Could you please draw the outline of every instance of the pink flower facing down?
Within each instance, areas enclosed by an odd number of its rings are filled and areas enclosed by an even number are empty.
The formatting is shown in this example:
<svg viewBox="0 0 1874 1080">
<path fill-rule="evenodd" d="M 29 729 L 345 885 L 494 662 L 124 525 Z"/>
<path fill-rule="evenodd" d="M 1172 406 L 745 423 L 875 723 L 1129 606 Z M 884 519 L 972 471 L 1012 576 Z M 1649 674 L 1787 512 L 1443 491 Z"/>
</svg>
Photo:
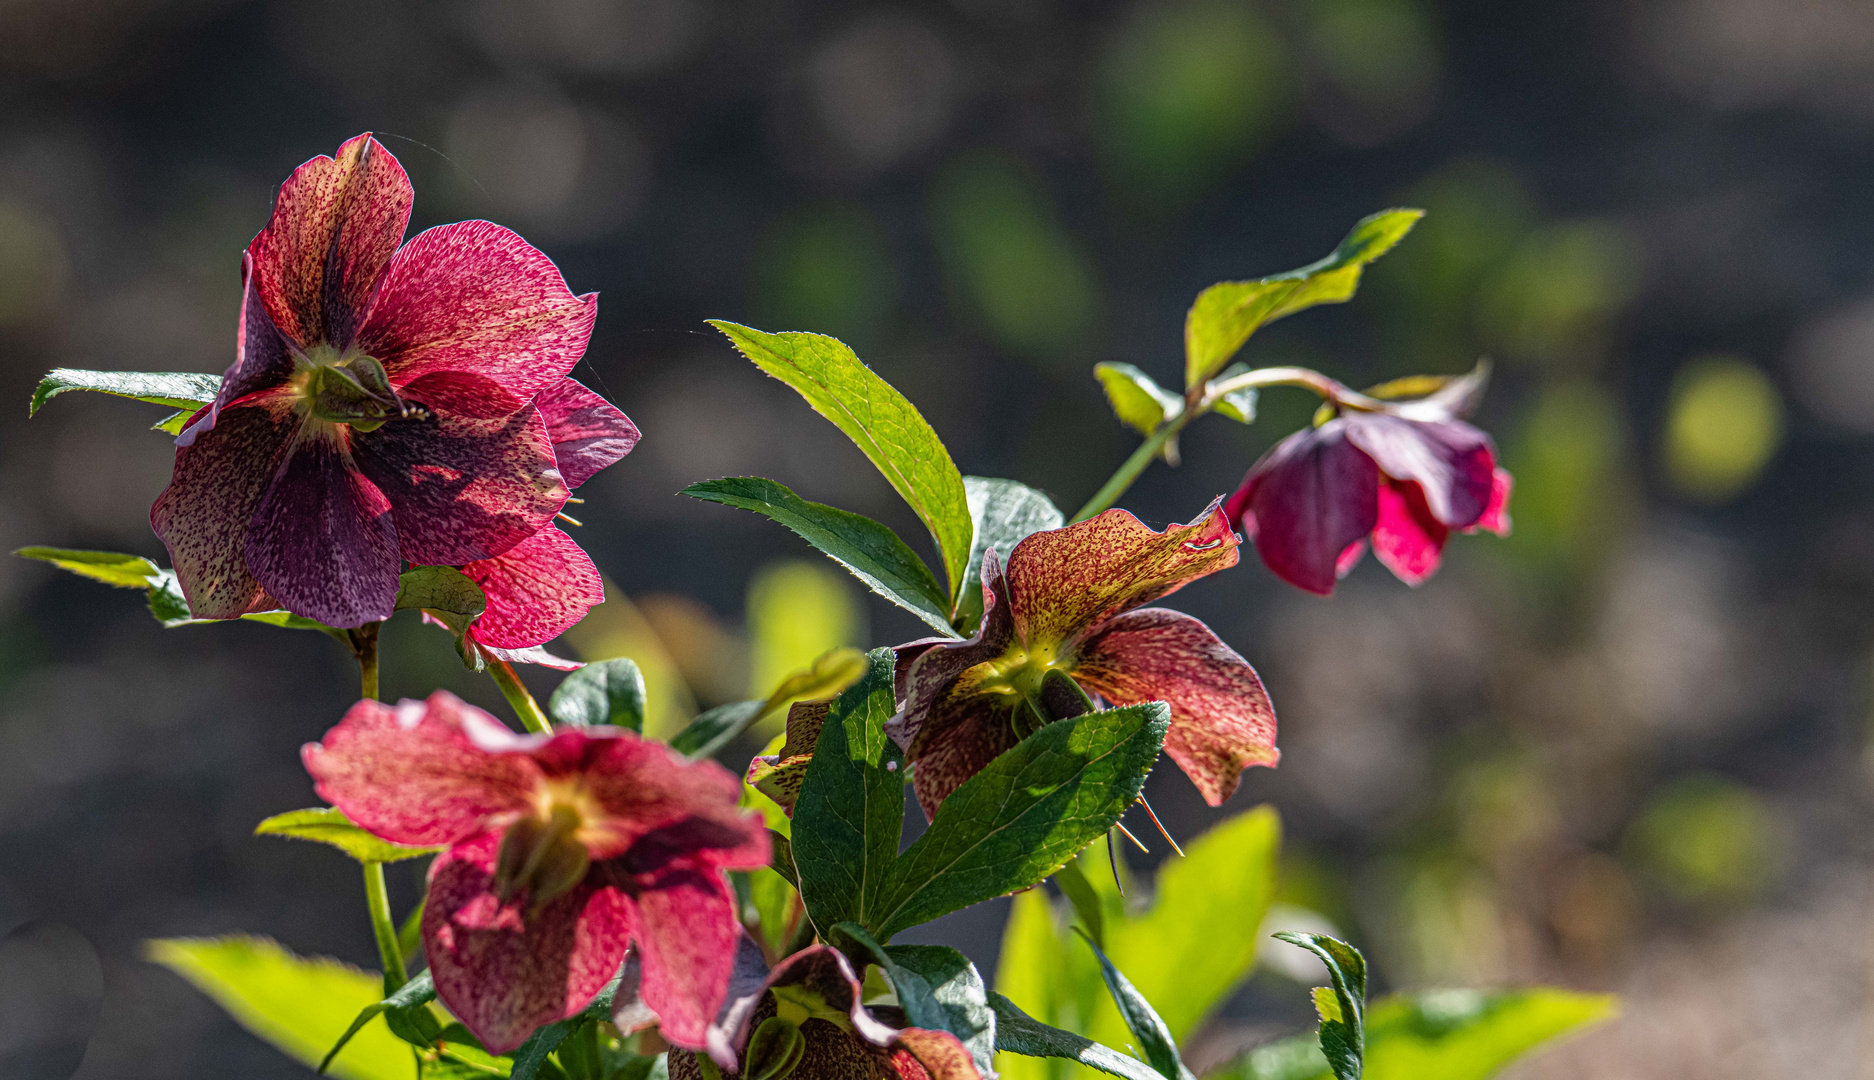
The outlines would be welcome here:
<svg viewBox="0 0 1874 1080">
<path fill-rule="evenodd" d="M 708 1055 L 727 1076 L 771 1080 L 983 1080 L 967 1048 L 952 1033 L 906 1026 L 903 1010 L 893 1006 L 864 1006 L 861 983 L 847 957 L 829 946 L 816 945 L 782 960 L 755 993 L 733 1002 L 709 1032 Z M 673 1049 L 668 1060 L 670 1080 L 704 1080 L 703 1055 Z"/>
<path fill-rule="evenodd" d="M 538 1027 L 580 1012 L 619 969 L 631 944 L 640 960 L 642 1002 L 659 1016 L 663 1036 L 675 1045 L 699 1047 L 723 1003 L 741 930 L 724 870 L 766 866 L 770 845 L 757 817 L 738 811 L 739 783 L 714 762 L 686 762 L 667 747 L 617 728 L 564 729 L 550 735 L 518 736 L 485 713 L 440 690 L 425 702 L 405 701 L 394 707 L 362 700 L 303 758 L 321 796 L 361 827 L 393 843 L 448 847 L 431 865 L 422 933 L 438 996 L 495 1054 L 514 1050 Z"/>
<path fill-rule="evenodd" d="M 179 438 L 174 478 L 152 508 L 152 524 L 168 548 L 195 615 L 220 619 L 277 606 L 343 628 L 389 616 L 402 562 L 461 566 L 501 556 L 547 527 L 569 492 L 537 397 L 560 386 L 588 344 L 597 297 L 572 295 L 552 261 L 507 229 L 473 220 L 430 229 L 401 246 L 414 194 L 397 159 L 366 134 L 299 167 L 280 190 L 271 219 L 243 255 L 244 298 L 236 353 L 216 400 L 195 416 Z"/>
<path fill-rule="evenodd" d="M 1229 798 L 1244 767 L 1277 763 L 1275 714 L 1254 669 L 1199 621 L 1176 611 L 1142 607 L 1197 578 L 1236 565 L 1239 540 L 1215 503 L 1195 521 L 1157 533 L 1123 510 L 1112 509 L 1079 524 L 1032 534 L 1015 546 L 1005 572 L 993 550 L 984 553 L 985 613 L 978 635 L 968 640 L 927 639 L 899 647 L 897 673 L 899 712 L 886 726 L 912 763 L 917 798 L 929 816 L 962 783 L 1020 740 L 1036 720 L 1030 701 L 1058 719 L 1084 711 L 1079 695 L 1048 677 L 1063 672 L 1083 689 L 1117 705 L 1160 700 L 1169 703 L 1172 723 L 1164 748 L 1213 806 Z"/>
<path fill-rule="evenodd" d="M 1347 410 L 1323 424 L 1295 433 L 1276 445 L 1252 467 L 1224 509 L 1253 541 L 1266 566 L 1279 577 L 1303 589 L 1325 596 L 1363 557 L 1369 540 L 1378 559 L 1406 584 L 1417 585 L 1435 573 L 1450 531 L 1508 533 L 1511 475 L 1496 464 L 1494 445 L 1487 434 L 1459 419 L 1435 397 L 1402 405 L 1398 414 Z"/>
</svg>

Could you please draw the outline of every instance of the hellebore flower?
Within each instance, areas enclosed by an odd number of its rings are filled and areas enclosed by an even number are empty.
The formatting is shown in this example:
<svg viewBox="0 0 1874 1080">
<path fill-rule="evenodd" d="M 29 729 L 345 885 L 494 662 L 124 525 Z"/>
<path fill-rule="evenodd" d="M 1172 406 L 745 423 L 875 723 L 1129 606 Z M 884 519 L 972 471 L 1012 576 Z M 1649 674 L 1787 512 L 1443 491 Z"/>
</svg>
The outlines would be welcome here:
<svg viewBox="0 0 1874 1080">
<path fill-rule="evenodd" d="M 440 690 L 424 702 L 358 702 L 320 744 L 307 744 L 302 756 L 319 794 L 359 826 L 393 843 L 448 847 L 432 864 L 421 932 L 439 998 L 493 1053 L 507 1053 L 540 1026 L 576 1014 L 619 970 L 631 945 L 641 963 L 641 995 L 671 1043 L 699 1048 L 725 997 L 741 931 L 725 870 L 766 866 L 771 849 L 758 817 L 738 811 L 739 783 L 714 762 L 686 762 L 667 747 L 616 728 L 563 729 L 549 735 L 520 736 L 479 710 Z"/>
<path fill-rule="evenodd" d="M 861 1001 L 862 985 L 847 957 L 831 947 L 818 944 L 782 960 L 756 992 L 731 1003 L 709 1031 L 707 1058 L 720 1067 L 721 1075 L 766 1080 L 982 1080 L 967 1048 L 952 1033 L 905 1026 L 904 1012 L 894 1006 L 866 1007 Z M 704 1080 L 716 1070 L 706 1070 L 704 1055 L 673 1049 L 668 1058 L 670 1080 Z"/>
<path fill-rule="evenodd" d="M 460 566 L 499 556 L 548 526 L 568 494 L 536 396 L 558 387 L 586 347 L 596 313 L 596 295 L 573 296 L 552 261 L 508 229 L 477 220 L 435 227 L 402 244 L 414 193 L 397 159 L 367 134 L 300 166 L 281 188 L 269 222 L 243 256 L 243 302 L 236 357 L 214 402 L 194 416 L 180 437 L 173 480 L 151 509 L 152 526 L 166 544 L 194 615 L 219 619 L 278 606 L 334 626 L 355 627 L 391 614 L 402 562 Z"/>
<path fill-rule="evenodd" d="M 1456 417 L 1434 397 L 1386 413 L 1352 410 L 1283 439 L 1251 468 L 1224 511 L 1253 541 L 1266 566 L 1281 579 L 1316 594 L 1330 595 L 1338 579 L 1357 565 L 1370 541 L 1377 558 L 1407 585 L 1419 585 L 1436 571 L 1450 531 L 1508 533 L 1511 475 L 1497 465 L 1490 436 Z"/>
<path fill-rule="evenodd" d="M 1213 806 L 1231 795 L 1245 766 L 1276 764 L 1275 716 L 1262 684 L 1250 665 L 1196 618 L 1166 609 L 1142 607 L 1195 579 L 1237 564 L 1239 540 L 1216 503 L 1191 523 L 1155 532 L 1124 510 L 1112 509 L 1081 523 L 1029 535 L 1013 548 L 1005 572 L 993 550 L 984 553 L 985 613 L 978 635 L 968 640 L 927 639 L 899 647 L 897 673 L 899 712 L 886 726 L 912 763 L 915 793 L 929 816 L 957 787 L 1039 724 L 1085 712 L 1085 690 L 1120 705 L 1163 699 L 1171 708 L 1171 724 L 1164 748 Z"/>
<path fill-rule="evenodd" d="M 549 524 L 496 557 L 463 565 L 462 571 L 481 586 L 487 599 L 486 611 L 470 626 L 469 635 L 483 645 L 505 650 L 529 648 L 550 641 L 583 618 L 589 609 L 604 601 L 602 578 L 589 556 L 561 529 Z M 621 411 L 573 379 L 565 378 L 539 395 L 534 403 L 546 424 L 560 475 L 569 489 L 577 487 L 594 474 L 629 453 L 639 439 L 639 431 Z"/>
</svg>

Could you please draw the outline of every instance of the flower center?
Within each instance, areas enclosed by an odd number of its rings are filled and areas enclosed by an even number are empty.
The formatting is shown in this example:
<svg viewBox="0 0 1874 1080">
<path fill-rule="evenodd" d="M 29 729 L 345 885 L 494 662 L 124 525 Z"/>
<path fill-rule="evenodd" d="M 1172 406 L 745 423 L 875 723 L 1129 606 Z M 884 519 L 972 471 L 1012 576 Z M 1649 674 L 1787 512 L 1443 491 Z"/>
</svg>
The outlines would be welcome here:
<svg viewBox="0 0 1874 1080">
<path fill-rule="evenodd" d="M 494 889 L 504 904 L 522 889 L 528 893 L 531 914 L 536 914 L 547 904 L 572 890 L 583 880 L 592 860 L 587 844 L 597 826 L 596 806 L 585 792 L 576 786 L 549 783 L 540 791 L 534 812 L 521 817 L 508 826 L 498 853 Z"/>
<path fill-rule="evenodd" d="M 320 344 L 295 357 L 295 371 L 288 381 L 295 394 L 295 406 L 304 414 L 321 421 L 347 425 L 359 431 L 370 431 L 382 425 L 386 420 L 407 415 L 412 411 L 393 390 L 382 364 L 374 358 L 360 353 L 341 354 L 330 346 Z"/>
<path fill-rule="evenodd" d="M 1056 645 L 1034 648 L 1011 647 L 1004 655 L 983 665 L 984 671 L 975 684 L 974 691 L 1013 699 L 1013 722 L 1018 736 L 1025 738 L 1043 724 L 1081 714 L 1091 708 L 1085 694 L 1072 679 L 1073 658 L 1060 656 Z"/>
</svg>

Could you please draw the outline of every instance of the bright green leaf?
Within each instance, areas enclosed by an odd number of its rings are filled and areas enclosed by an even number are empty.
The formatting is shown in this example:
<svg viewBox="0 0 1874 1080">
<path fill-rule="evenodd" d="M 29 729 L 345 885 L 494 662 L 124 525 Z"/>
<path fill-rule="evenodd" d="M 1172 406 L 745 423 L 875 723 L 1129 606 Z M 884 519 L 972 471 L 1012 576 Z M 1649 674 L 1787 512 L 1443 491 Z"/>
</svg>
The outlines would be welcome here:
<svg viewBox="0 0 1874 1080">
<path fill-rule="evenodd" d="M 1150 1003 L 1112 962 L 1091 938 L 1083 932 L 1082 936 L 1100 965 L 1103 977 L 1112 999 L 1143 1052 L 1146 1061 L 1162 1076 L 1170 1080 L 1192 1080 L 1192 1075 L 1182 1062 L 1174 1038 Z"/>
<path fill-rule="evenodd" d="M 1064 522 L 1064 515 L 1044 493 L 1016 481 L 971 476 L 964 478 L 973 525 L 973 537 L 966 580 L 958 608 L 957 627 L 972 631 L 980 621 L 983 608 L 981 569 L 984 552 L 993 546 L 1005 565 L 1015 546 L 1023 539 L 1035 532 L 1059 528 Z"/>
<path fill-rule="evenodd" d="M 643 675 L 635 662 L 627 657 L 591 663 L 567 676 L 555 690 L 550 698 L 547 711 L 556 724 L 581 727 L 608 725 L 625 728 L 637 732 L 642 731 L 646 694 Z"/>
<path fill-rule="evenodd" d="M 1117 418 L 1141 434 L 1149 435 L 1168 417 L 1175 417 L 1183 411 L 1183 399 L 1178 395 L 1165 390 L 1148 375 L 1134 365 L 1114 362 L 1103 362 L 1095 365 L 1094 371 Z"/>
<path fill-rule="evenodd" d="M 297 957 L 269 939 L 237 935 L 218 939 L 173 939 L 148 942 L 148 958 L 176 972 L 228 1011 L 243 1027 L 309 1067 L 316 1067 L 332 1044 L 358 1013 L 382 999 L 382 978 L 330 959 Z M 393 1036 L 384 1024 L 372 1023 L 362 1029 L 330 1066 L 329 1074 L 345 1080 L 409 1080 L 415 1074 L 411 1049 Z"/>
<path fill-rule="evenodd" d="M 1405 236 L 1423 215 L 1422 210 L 1396 209 L 1379 212 L 1359 222 L 1332 254 L 1317 262 L 1290 272 L 1257 280 L 1218 283 L 1200 293 L 1186 317 L 1186 387 L 1202 384 L 1223 367 L 1257 329 L 1269 322 L 1319 304 L 1344 302 L 1353 296 L 1364 266 L 1383 254 Z"/>
<path fill-rule="evenodd" d="M 151 581 L 164 572 L 157 564 L 144 557 L 120 553 L 40 547 L 24 547 L 13 552 L 19 556 L 44 561 L 76 574 L 117 587 L 132 588 L 147 588 Z"/>
<path fill-rule="evenodd" d="M 34 415 L 51 398 L 72 390 L 90 390 L 166 406 L 191 413 L 214 400 L 222 381 L 220 376 L 197 373 L 153 373 L 98 371 L 58 368 L 48 373 L 36 387 L 29 406 L 29 416 Z"/>
<path fill-rule="evenodd" d="M 354 824 L 336 807 L 320 807 L 293 811 L 266 818 L 255 828 L 255 835 L 272 835 L 322 843 L 338 848 L 361 863 L 394 862 L 435 853 L 441 847 L 414 847 L 384 841 Z"/>
<path fill-rule="evenodd" d="M 717 319 L 710 323 L 727 336 L 761 370 L 793 387 L 820 413 L 849 435 L 929 528 L 947 572 L 951 602 L 961 592 L 971 540 L 971 522 L 962 477 L 939 437 L 906 398 L 865 366 L 847 346 L 833 338 L 807 333 L 769 334 Z"/>
<path fill-rule="evenodd" d="M 1131 1080 L 1162 1080 L 1160 1074 L 1144 1063 L 1080 1036 L 1044 1024 L 1030 1017 L 1005 996 L 991 991 L 987 997 L 997 1017 L 996 1044 L 1000 1052 L 1040 1058 L 1060 1058 L 1075 1061 L 1094 1069 Z"/>
<path fill-rule="evenodd" d="M 460 617 L 467 622 L 479 617 L 486 608 L 486 598 L 479 585 L 456 568 L 445 566 L 416 566 L 402 572 L 395 606 L 397 610 L 421 609 L 441 614 Z"/>
<path fill-rule="evenodd" d="M 788 527 L 812 546 L 841 564 L 878 594 L 908 610 L 941 632 L 950 633 L 949 599 L 921 559 L 889 528 L 864 516 L 802 499 L 780 483 L 760 478 L 742 477 L 706 481 L 689 486 L 681 494 L 760 513 Z"/>
<path fill-rule="evenodd" d="M 1212 407 L 1212 411 L 1243 424 L 1252 424 L 1255 420 L 1258 401 L 1258 390 L 1252 387 L 1232 391 L 1220 397 Z M 1214 382 L 1223 382 L 1250 370 L 1249 365 L 1238 362 L 1230 365 L 1215 377 Z"/>
<path fill-rule="evenodd" d="M 882 938 L 956 910 L 1036 884 L 1059 869 L 1083 847 L 1106 832 L 1138 797 L 1168 730 L 1169 712 L 1163 703 L 1149 702 L 1049 723 L 971 777 L 946 799 L 926 832 L 905 851 L 894 872 L 888 901 L 876 907 L 873 925 Z M 797 807 L 796 850 L 805 850 Z"/>
</svg>

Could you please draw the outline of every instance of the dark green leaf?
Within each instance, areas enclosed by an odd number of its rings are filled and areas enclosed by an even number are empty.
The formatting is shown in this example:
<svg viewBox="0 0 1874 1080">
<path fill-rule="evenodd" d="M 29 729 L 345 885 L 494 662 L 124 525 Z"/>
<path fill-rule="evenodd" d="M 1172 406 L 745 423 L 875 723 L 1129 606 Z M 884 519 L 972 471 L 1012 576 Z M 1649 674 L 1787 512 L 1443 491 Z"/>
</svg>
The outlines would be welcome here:
<svg viewBox="0 0 1874 1080">
<path fill-rule="evenodd" d="M 1200 293 L 1186 317 L 1186 388 L 1205 382 L 1227 363 L 1257 329 L 1269 322 L 1318 304 L 1344 302 L 1353 296 L 1364 266 L 1394 246 L 1423 215 L 1423 210 L 1396 209 L 1379 212 L 1359 222 L 1330 256 L 1308 266 L 1260 280 L 1217 283 Z"/>
<path fill-rule="evenodd" d="M 581 1024 L 606 1022 L 610 1020 L 620 980 L 615 976 L 578 1015 L 540 1028 L 514 1053 L 511 1080 L 533 1080 L 543 1074 L 543 1068 L 557 1068 L 549 1064 L 548 1057 Z"/>
<path fill-rule="evenodd" d="M 727 704 L 707 710 L 669 740 L 672 748 L 693 758 L 709 757 L 725 746 L 769 711 L 769 702 L 765 699 L 755 699 Z"/>
<path fill-rule="evenodd" d="M 815 747 L 793 814 L 793 850 L 803 901 L 814 926 L 823 933 L 835 923 L 849 921 L 869 926 L 888 886 L 898 850 L 904 812 L 904 788 L 901 751 L 884 732 L 884 722 L 894 714 L 893 650 L 886 648 L 870 652 L 868 675 L 833 702 Z"/>
<path fill-rule="evenodd" d="M 1091 937 L 1082 932 L 1082 936 L 1100 964 L 1103 977 L 1114 1002 L 1144 1053 L 1145 1059 L 1162 1076 L 1171 1080 L 1191 1080 L 1191 1073 L 1182 1063 L 1178 1050 L 1169 1030 L 1151 1005 L 1113 964 Z"/>
<path fill-rule="evenodd" d="M 407 1014 L 422 1007 L 435 998 L 435 990 L 431 974 L 425 971 L 407 982 L 394 994 L 364 1008 L 340 1036 L 318 1065 L 317 1071 L 322 1074 L 327 1071 L 333 1060 L 370 1020 L 380 1014 L 396 1011 Z M 423 1039 L 417 1045 L 427 1045 L 429 1040 Z M 406 1025 L 410 1021 L 406 1015 Z"/>
<path fill-rule="evenodd" d="M 1065 516 L 1042 492 L 1012 480 L 977 477 L 964 477 L 973 526 L 973 536 L 966 581 L 958 607 L 957 627 L 972 631 L 980 621 L 983 608 L 981 570 L 984 552 L 994 546 L 1005 566 L 1015 546 L 1023 539 L 1035 532 L 1060 528 Z"/>
<path fill-rule="evenodd" d="M 950 633 L 949 599 L 924 562 L 889 528 L 864 516 L 802 499 L 779 482 L 753 477 L 734 477 L 695 483 L 681 492 L 693 497 L 760 513 L 786 526 L 819 551 L 841 564 L 878 594 L 908 610 L 940 631 Z"/>
<path fill-rule="evenodd" d="M 1047 724 L 965 782 L 944 801 L 928 831 L 906 850 L 893 873 L 889 901 L 873 909 L 875 931 L 882 939 L 952 911 L 1033 885 L 1059 870 L 1080 849 L 1107 830 L 1138 797 L 1168 730 L 1169 712 L 1162 702 L 1148 702 Z M 797 852 L 804 843 L 797 832 Z"/>
<path fill-rule="evenodd" d="M 626 728 L 635 732 L 642 730 L 646 699 L 645 682 L 637 664 L 627 657 L 591 663 L 567 676 L 555 690 L 550 699 L 547 712 L 556 724 L 580 727 L 607 725 Z"/>
<path fill-rule="evenodd" d="M 999 1051 L 1030 1057 L 1050 1057 L 1076 1061 L 1088 1067 L 1131 1080 L 1162 1080 L 1161 1075 L 1144 1063 L 1080 1036 L 1042 1023 L 1029 1016 L 1006 997 L 992 991 L 986 996 L 996 1015 L 996 1046 Z"/>
<path fill-rule="evenodd" d="M 29 416 L 34 415 L 51 398 L 72 390 L 88 390 L 134 399 L 190 412 L 214 400 L 222 381 L 220 376 L 197 373 L 153 373 L 98 371 L 58 368 L 48 373 L 36 387 L 29 406 Z"/>
<path fill-rule="evenodd" d="M 910 1026 L 952 1033 L 967 1047 L 985 1077 L 993 1072 L 995 1017 L 986 1000 L 986 988 L 974 965 L 957 950 L 943 946 L 909 945 L 883 947 L 862 926 L 844 921 L 832 927 L 828 940 L 854 959 L 857 965 L 876 964 L 890 981 Z"/>
<path fill-rule="evenodd" d="M 338 848 L 361 863 L 394 862 L 435 853 L 441 847 L 414 847 L 387 842 L 356 826 L 336 807 L 320 807 L 293 811 L 269 817 L 256 826 L 255 835 L 273 835 L 322 843 Z"/>
<path fill-rule="evenodd" d="M 847 346 L 833 338 L 807 333 L 769 334 L 722 320 L 711 320 L 759 369 L 793 387 L 821 414 L 850 436 L 930 530 L 948 574 L 950 607 L 962 589 L 971 538 L 971 525 L 962 477 L 939 437 L 906 398 L 865 366 Z"/>
<path fill-rule="evenodd" d="M 1116 416 L 1125 424 L 1144 435 L 1149 435 L 1168 417 L 1177 417 L 1183 411 L 1183 398 L 1163 389 L 1148 375 L 1134 365 L 1114 362 L 1103 362 L 1095 365 L 1094 371 Z"/>
<path fill-rule="evenodd" d="M 772 829 L 768 829 L 772 850 L 771 869 L 798 891 L 799 886 L 797 869 L 793 860 L 791 838 Z"/>
<path fill-rule="evenodd" d="M 1364 957 L 1349 945 L 1326 935 L 1284 931 L 1273 935 L 1277 939 L 1305 949 L 1315 954 L 1327 966 L 1332 986 L 1314 990 L 1314 1000 L 1320 1019 L 1319 1037 L 1322 1051 L 1338 1080 L 1359 1080 L 1362 1074 L 1365 1051 L 1364 1015 L 1366 986 L 1366 971 Z"/>
</svg>

